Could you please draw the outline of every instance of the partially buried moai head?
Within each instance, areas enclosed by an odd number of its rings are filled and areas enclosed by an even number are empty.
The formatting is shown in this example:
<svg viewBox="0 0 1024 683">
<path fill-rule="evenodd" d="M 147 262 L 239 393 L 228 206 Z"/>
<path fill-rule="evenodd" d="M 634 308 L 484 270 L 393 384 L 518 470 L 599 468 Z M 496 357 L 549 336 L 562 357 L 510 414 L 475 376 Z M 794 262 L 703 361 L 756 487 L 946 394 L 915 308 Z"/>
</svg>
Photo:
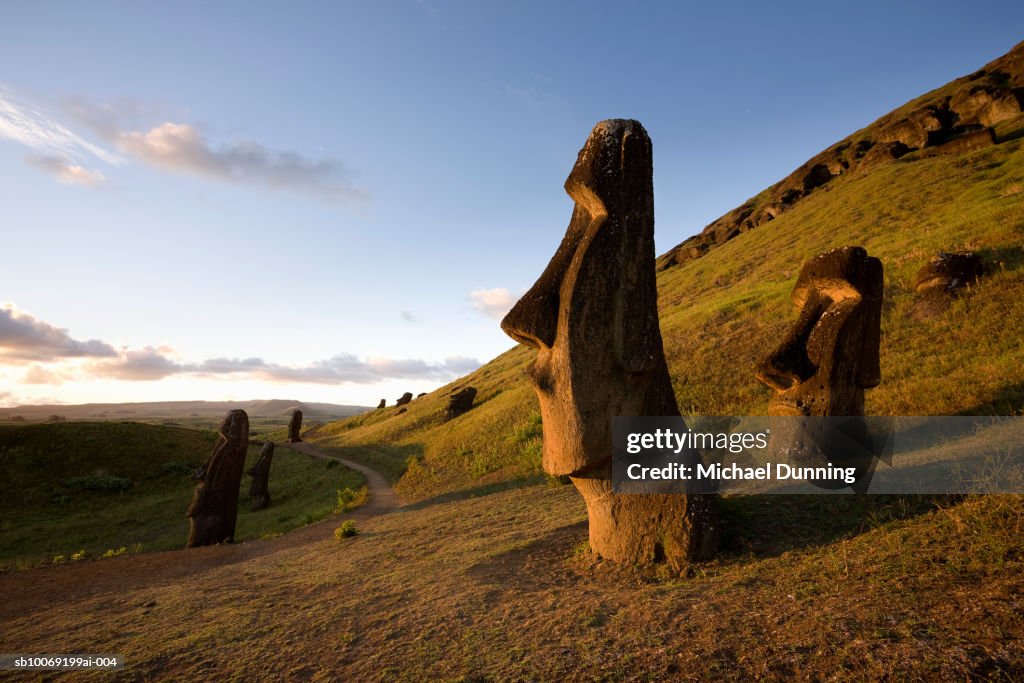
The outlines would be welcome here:
<svg viewBox="0 0 1024 683">
<path fill-rule="evenodd" d="M 880 381 L 879 353 L 883 274 L 881 262 L 859 247 L 841 247 L 818 255 L 806 262 L 801 270 L 791 299 L 800 312 L 798 319 L 781 344 L 756 367 L 756 377 L 776 391 L 769 404 L 769 415 L 840 416 L 864 415 L 864 389 L 877 386 Z"/>
<path fill-rule="evenodd" d="M 650 139 L 640 123 L 632 120 L 606 120 L 595 125 L 564 186 L 576 205 L 564 239 L 542 275 L 502 321 L 502 329 L 516 340 L 539 350 L 529 373 L 538 395 L 544 426 L 544 469 L 554 475 L 577 475 L 607 464 L 611 458 L 611 426 L 614 415 L 679 415 L 665 363 L 657 313 L 657 296 L 654 267 L 652 153 Z"/>
</svg>

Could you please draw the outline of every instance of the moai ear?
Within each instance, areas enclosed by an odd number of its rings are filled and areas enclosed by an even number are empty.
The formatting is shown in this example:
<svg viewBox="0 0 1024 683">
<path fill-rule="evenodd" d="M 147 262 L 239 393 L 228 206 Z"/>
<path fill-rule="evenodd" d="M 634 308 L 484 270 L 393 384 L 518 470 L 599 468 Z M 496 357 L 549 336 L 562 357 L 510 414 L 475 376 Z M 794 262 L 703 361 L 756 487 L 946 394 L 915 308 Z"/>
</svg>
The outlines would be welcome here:
<svg viewBox="0 0 1024 683">
<path fill-rule="evenodd" d="M 620 286 L 614 297 L 614 348 L 617 360 L 625 371 L 635 373 L 650 371 L 663 353 L 658 316 L 650 313 L 657 310 L 657 295 L 653 232 L 654 225 L 651 150 L 650 138 L 641 130 L 637 131 L 631 129 L 626 131 L 621 141 L 620 168 L 622 193 L 616 199 L 621 211 L 615 224 L 607 224 L 601 228 L 619 231 L 619 243 L 621 271 L 619 275 Z"/>
<path fill-rule="evenodd" d="M 862 336 L 862 358 L 859 366 L 858 383 L 862 388 L 870 388 L 878 386 L 881 380 L 880 365 L 880 332 L 881 314 L 884 285 L 883 267 L 880 260 L 870 256 L 864 262 L 862 305 L 864 309 L 864 330 Z"/>
</svg>

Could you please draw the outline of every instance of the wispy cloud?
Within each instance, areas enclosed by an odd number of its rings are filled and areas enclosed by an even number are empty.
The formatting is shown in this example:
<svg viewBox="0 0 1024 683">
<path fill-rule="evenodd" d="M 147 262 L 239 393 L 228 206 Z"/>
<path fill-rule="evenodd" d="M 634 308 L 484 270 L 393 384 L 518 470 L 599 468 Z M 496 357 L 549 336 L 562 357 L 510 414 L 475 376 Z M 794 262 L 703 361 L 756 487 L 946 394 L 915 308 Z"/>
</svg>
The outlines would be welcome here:
<svg viewBox="0 0 1024 683">
<path fill-rule="evenodd" d="M 35 151 L 25 159 L 27 163 L 52 175 L 62 183 L 92 186 L 102 183 L 106 179 L 100 171 L 86 168 L 83 164 L 97 160 L 114 166 L 123 161 L 116 155 L 82 138 L 39 109 L 17 99 L 5 89 L 0 86 L 0 138 L 18 143 Z"/>
<path fill-rule="evenodd" d="M 469 298 L 473 308 L 491 318 L 500 319 L 507 313 L 518 300 L 519 296 L 513 294 L 506 288 L 496 288 L 490 289 L 478 288 L 469 293 Z"/>
<path fill-rule="evenodd" d="M 294 151 L 271 149 L 253 140 L 239 140 L 217 144 L 212 142 L 195 125 L 167 121 L 148 128 L 139 124 L 139 118 L 153 118 L 137 103 L 122 101 L 116 104 L 94 102 L 88 98 L 80 96 L 65 99 L 65 109 L 70 115 L 100 138 L 130 157 L 156 168 L 218 179 L 224 181 L 257 185 L 314 196 L 328 201 L 357 202 L 366 199 L 367 193 L 352 182 L 352 172 L 338 160 L 329 158 L 315 159 Z"/>
<path fill-rule="evenodd" d="M 414 324 L 419 323 L 420 321 L 419 317 L 414 314 L 410 311 L 406 310 L 402 310 L 400 313 L 400 317 L 406 322 Z"/>
<path fill-rule="evenodd" d="M 274 149 L 253 140 L 212 141 L 196 125 L 168 120 L 152 125 L 153 120 L 160 120 L 153 111 L 131 100 L 120 100 L 114 103 L 99 103 L 81 96 L 63 98 L 62 114 L 111 149 L 89 141 L 40 108 L 19 99 L 0 85 L 0 138 L 18 143 L 34 151 L 25 161 L 65 184 L 95 186 L 107 180 L 104 172 L 90 167 L 95 161 L 114 166 L 133 160 L 160 170 L 189 174 L 239 184 L 247 184 L 299 194 L 334 203 L 360 203 L 367 199 L 368 193 L 354 182 L 352 171 L 337 159 L 310 157 L 297 151 Z"/>
<path fill-rule="evenodd" d="M 28 164 L 48 173 L 61 183 L 75 185 L 96 186 L 107 180 L 103 173 L 97 170 L 89 170 L 62 157 L 50 155 L 30 155 L 24 160 Z"/>
<path fill-rule="evenodd" d="M 115 347 L 99 340 L 75 341 L 67 332 L 17 309 L 13 304 L 7 303 L 0 306 L 0 366 L 32 364 L 20 381 L 26 384 L 57 384 L 78 379 L 110 379 L 132 381 L 157 381 L 171 376 L 186 375 L 210 378 L 239 376 L 271 382 L 327 384 L 367 384 L 396 379 L 447 381 L 478 368 L 481 363 L 476 359 L 456 355 L 437 362 L 412 358 L 400 359 L 382 357 L 365 359 L 352 354 L 343 353 L 305 365 L 296 366 L 276 364 L 257 357 L 243 358 L 218 357 L 195 363 L 179 359 L 172 348 L 165 346 L 148 346 L 132 349 Z"/>
<path fill-rule="evenodd" d="M 118 355 L 117 351 L 110 345 L 98 340 L 79 341 L 72 338 L 65 329 L 58 328 L 35 317 L 29 313 L 18 310 L 12 302 L 0 303 L 0 361 L 4 361 L 20 363 L 34 360 L 49 361 L 58 359 L 88 357 L 110 357 Z"/>
</svg>

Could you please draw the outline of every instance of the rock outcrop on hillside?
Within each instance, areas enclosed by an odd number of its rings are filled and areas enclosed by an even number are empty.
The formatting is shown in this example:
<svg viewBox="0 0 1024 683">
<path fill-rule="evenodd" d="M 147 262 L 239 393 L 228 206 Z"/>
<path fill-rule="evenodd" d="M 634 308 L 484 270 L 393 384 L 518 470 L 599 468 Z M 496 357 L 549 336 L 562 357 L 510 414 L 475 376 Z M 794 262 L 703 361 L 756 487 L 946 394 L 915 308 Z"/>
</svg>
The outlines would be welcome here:
<svg viewBox="0 0 1024 683">
<path fill-rule="evenodd" d="M 936 153 L 960 154 L 999 143 L 994 126 L 1021 115 L 1024 99 L 1024 41 L 1005 55 L 993 61 L 977 72 L 956 80 L 897 109 L 810 159 L 787 177 L 710 224 L 699 234 L 689 238 L 659 257 L 655 266 L 661 271 L 702 256 L 715 247 L 775 219 L 808 196 L 842 175 L 865 172 L 919 150 L 932 150 Z"/>
</svg>

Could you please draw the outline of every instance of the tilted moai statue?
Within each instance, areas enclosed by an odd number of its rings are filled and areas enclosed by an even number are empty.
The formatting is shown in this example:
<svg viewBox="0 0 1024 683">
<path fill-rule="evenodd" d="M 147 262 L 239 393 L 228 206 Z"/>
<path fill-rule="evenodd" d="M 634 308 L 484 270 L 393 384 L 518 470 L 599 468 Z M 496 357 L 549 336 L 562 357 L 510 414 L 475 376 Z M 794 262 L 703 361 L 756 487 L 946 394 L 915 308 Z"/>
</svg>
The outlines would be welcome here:
<svg viewBox="0 0 1024 683">
<path fill-rule="evenodd" d="M 275 446 L 272 441 L 266 441 L 262 447 L 257 462 L 247 473 L 253 478 L 250 487 L 251 511 L 266 509 L 271 503 L 271 498 L 268 487 L 269 473 L 273 457 Z"/>
<path fill-rule="evenodd" d="M 376 409 L 381 409 L 385 407 L 386 405 L 386 399 L 382 398 L 378 404 Z"/>
<path fill-rule="evenodd" d="M 825 252 L 807 261 L 801 270 L 791 297 L 800 315 L 780 345 L 758 364 L 755 371 L 758 379 L 774 390 L 768 409 L 769 416 L 811 417 L 864 416 L 864 390 L 880 384 L 880 329 L 883 292 L 883 268 L 879 259 L 870 257 L 862 247 L 842 247 Z M 840 423 L 847 431 L 839 436 L 865 444 L 863 468 L 869 467 L 872 450 L 864 421 L 843 421 L 782 419 L 773 422 L 768 448 L 779 457 L 800 463 L 823 465 L 841 459 L 841 449 L 830 447 L 837 442 L 837 435 L 829 433 Z"/>
<path fill-rule="evenodd" d="M 296 409 L 292 414 L 288 427 L 288 443 L 296 443 L 303 442 L 300 435 L 302 424 L 303 415 L 301 410 Z"/>
<path fill-rule="evenodd" d="M 949 253 L 940 251 L 918 270 L 914 279 L 916 301 L 909 313 L 910 317 L 919 320 L 927 320 L 943 313 L 963 290 L 972 285 L 984 274 L 984 265 L 980 255 L 970 252 L 959 252 Z"/>
<path fill-rule="evenodd" d="M 595 125 L 564 187 L 576 204 L 566 235 L 541 277 L 501 322 L 503 330 L 516 340 L 539 350 L 529 372 L 539 399 L 543 424 L 543 466 L 551 475 L 568 475 L 588 505 L 590 546 L 599 556 L 618 561 L 644 564 L 663 560 L 676 569 L 714 554 L 718 544 L 717 500 L 711 495 L 655 494 L 617 494 L 611 489 L 612 418 L 616 416 L 679 416 L 664 354 L 658 317 L 654 257 L 653 179 L 651 142 L 641 123 L 630 120 L 608 120 Z"/>
<path fill-rule="evenodd" d="M 469 386 L 462 389 L 449 395 L 449 399 L 444 418 L 447 421 L 454 419 L 469 411 L 472 407 L 477 393 L 477 388 Z"/>
<path fill-rule="evenodd" d="M 190 530 L 186 547 L 195 547 L 233 541 L 235 529 L 239 491 L 248 444 L 249 424 L 247 414 L 242 410 L 230 410 L 220 427 L 218 441 L 211 455 L 194 477 L 199 480 L 187 513 L 190 520 Z"/>
<path fill-rule="evenodd" d="M 413 394 L 410 392 L 405 392 L 400 398 L 396 400 L 396 406 L 403 406 L 409 404 L 413 399 Z"/>
</svg>

